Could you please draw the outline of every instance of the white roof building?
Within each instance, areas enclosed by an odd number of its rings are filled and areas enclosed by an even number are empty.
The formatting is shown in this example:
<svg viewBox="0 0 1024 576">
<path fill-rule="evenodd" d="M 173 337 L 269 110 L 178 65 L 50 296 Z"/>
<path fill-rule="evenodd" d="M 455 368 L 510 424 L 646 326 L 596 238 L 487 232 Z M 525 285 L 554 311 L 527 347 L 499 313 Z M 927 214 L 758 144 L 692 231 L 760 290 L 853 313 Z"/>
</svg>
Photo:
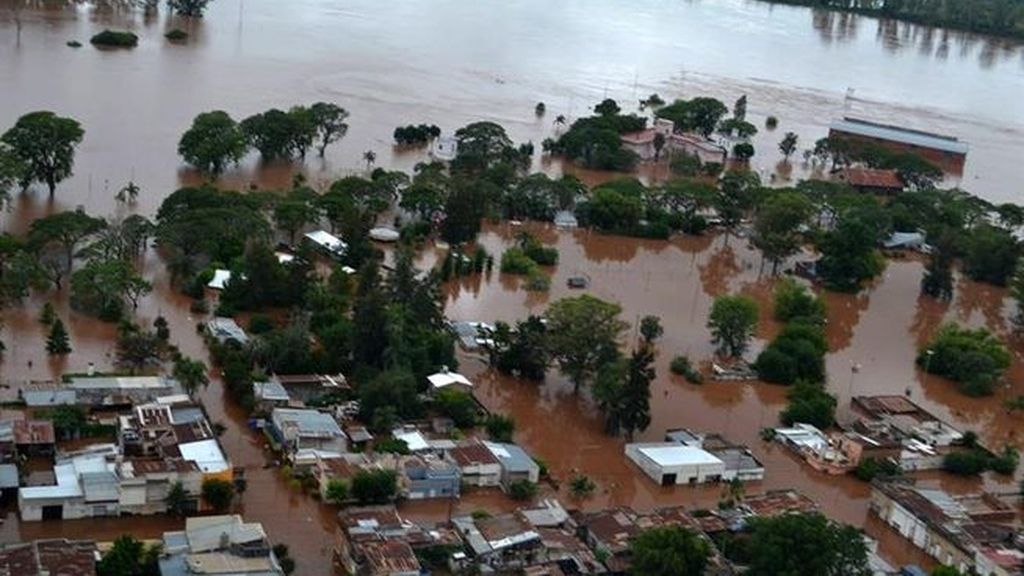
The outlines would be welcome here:
<svg viewBox="0 0 1024 576">
<path fill-rule="evenodd" d="M 335 256 L 343 256 L 347 250 L 347 244 L 337 237 L 323 230 L 318 230 L 304 234 L 304 238 Z"/>
<path fill-rule="evenodd" d="M 714 455 L 702 449 L 673 442 L 663 443 L 635 443 L 625 445 L 625 454 L 651 478 L 662 485 L 667 486 L 679 484 L 695 484 L 722 480 L 725 473 L 725 463 Z"/>
<path fill-rule="evenodd" d="M 193 462 L 205 473 L 217 473 L 227 470 L 230 466 L 219 445 L 216 439 L 211 438 L 194 442 L 182 444 L 178 446 L 181 455 L 184 460 Z"/>
</svg>

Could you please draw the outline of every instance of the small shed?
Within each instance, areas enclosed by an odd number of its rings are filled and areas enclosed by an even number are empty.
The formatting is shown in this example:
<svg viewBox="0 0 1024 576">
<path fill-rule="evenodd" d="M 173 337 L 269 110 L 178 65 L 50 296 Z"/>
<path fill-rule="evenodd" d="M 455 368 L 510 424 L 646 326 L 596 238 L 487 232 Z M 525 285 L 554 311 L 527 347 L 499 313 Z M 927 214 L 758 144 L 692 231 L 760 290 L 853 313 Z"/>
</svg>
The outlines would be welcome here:
<svg viewBox="0 0 1024 576">
<path fill-rule="evenodd" d="M 230 281 L 232 276 L 231 270 L 219 269 L 215 269 L 213 278 L 207 283 L 207 287 L 214 290 L 223 290 Z"/>
<path fill-rule="evenodd" d="M 344 256 L 347 250 L 347 244 L 343 241 L 335 236 L 323 230 L 317 230 L 317 231 L 306 233 L 303 238 L 328 255 L 334 258 L 340 258 Z"/>
</svg>

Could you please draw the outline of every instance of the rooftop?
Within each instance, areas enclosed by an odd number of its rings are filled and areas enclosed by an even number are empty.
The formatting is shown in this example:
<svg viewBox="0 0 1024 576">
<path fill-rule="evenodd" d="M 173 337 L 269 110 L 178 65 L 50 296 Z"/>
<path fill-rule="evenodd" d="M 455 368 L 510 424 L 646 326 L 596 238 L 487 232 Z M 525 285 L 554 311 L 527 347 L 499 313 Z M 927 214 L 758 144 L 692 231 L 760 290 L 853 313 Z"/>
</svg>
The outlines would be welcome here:
<svg viewBox="0 0 1024 576">
<path fill-rule="evenodd" d="M 537 463 L 521 448 L 517 445 L 513 444 L 489 442 L 485 441 L 483 443 L 496 459 L 497 458 L 505 469 L 511 472 L 529 472 L 535 469 L 539 469 Z"/>
<path fill-rule="evenodd" d="M 854 187 L 891 189 L 903 189 L 905 186 L 895 170 L 888 170 L 857 167 L 843 169 L 839 174 L 839 178 Z"/>
<path fill-rule="evenodd" d="M 270 381 L 256 382 L 253 383 L 253 391 L 257 400 L 272 401 L 278 401 L 287 402 L 290 398 L 287 391 L 279 381 L 269 380 Z"/>
<path fill-rule="evenodd" d="M 224 471 L 230 468 L 229 463 L 216 439 L 211 438 L 183 444 L 179 444 L 178 448 L 182 458 L 187 461 L 194 463 L 203 473 L 215 473 Z"/>
<path fill-rule="evenodd" d="M 454 385 L 460 385 L 471 388 L 474 385 L 466 377 L 458 373 L 442 370 L 442 371 L 428 376 L 427 378 L 431 386 L 435 389 L 439 389 Z"/>
<path fill-rule="evenodd" d="M 657 443 L 655 444 L 642 445 L 638 447 L 638 452 L 657 464 L 664 467 L 675 466 L 693 466 L 723 464 L 722 460 L 710 453 L 700 448 L 674 443 Z"/>
<path fill-rule="evenodd" d="M 0 574 L 7 576 L 35 576 L 39 574 L 49 574 L 53 576 L 95 576 L 96 546 L 92 541 L 74 541 L 62 539 L 54 539 L 0 546 Z"/>
<path fill-rule="evenodd" d="M 272 412 L 272 421 L 283 431 L 287 429 L 294 429 L 300 436 L 319 437 L 331 437 L 336 438 L 345 436 L 338 424 L 331 415 L 314 410 L 308 409 L 275 408 Z"/>
<path fill-rule="evenodd" d="M 843 132 L 850 134 L 911 145 L 924 148 L 928 148 L 960 155 L 966 155 L 968 151 L 968 145 L 952 137 L 898 126 L 883 124 L 855 118 L 846 117 L 833 121 L 830 126 L 831 130 Z"/>
<path fill-rule="evenodd" d="M 494 464 L 499 464 L 499 460 L 490 449 L 481 442 L 477 441 L 470 442 L 461 444 L 448 452 L 451 458 L 460 466 L 470 466 Z"/>
<path fill-rule="evenodd" d="M 421 569 L 420 563 L 409 544 L 401 540 L 389 539 L 388 540 L 364 542 L 360 547 L 371 574 L 419 573 Z"/>
<path fill-rule="evenodd" d="M 314 243 L 332 252 L 340 254 L 347 250 L 347 244 L 343 241 L 335 236 L 323 230 L 318 230 L 312 232 L 306 233 L 304 237 Z"/>
<path fill-rule="evenodd" d="M 192 517 L 186 518 L 185 533 L 191 553 L 199 553 L 222 549 L 225 542 L 232 544 L 244 544 L 266 540 L 266 535 L 260 523 L 245 523 L 240 515 L 220 515 L 218 516 Z"/>
<path fill-rule="evenodd" d="M 14 422 L 13 427 L 13 432 L 14 440 L 17 445 L 47 445 L 55 443 L 55 438 L 54 427 L 52 421 L 46 420 L 19 420 Z"/>
</svg>

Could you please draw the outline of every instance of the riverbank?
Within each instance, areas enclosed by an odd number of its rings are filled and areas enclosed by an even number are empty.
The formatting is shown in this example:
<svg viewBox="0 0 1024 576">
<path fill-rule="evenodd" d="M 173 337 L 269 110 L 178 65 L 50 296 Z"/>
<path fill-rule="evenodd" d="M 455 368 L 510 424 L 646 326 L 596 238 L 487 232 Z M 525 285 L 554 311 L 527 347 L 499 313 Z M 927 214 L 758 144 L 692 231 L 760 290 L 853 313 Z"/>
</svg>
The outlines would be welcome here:
<svg viewBox="0 0 1024 576">
<path fill-rule="evenodd" d="M 1016 41 L 1024 41 L 1024 3 L 1005 0 L 938 1 L 909 3 L 903 2 L 882 2 L 882 8 L 874 7 L 878 2 L 870 2 L 871 6 L 862 7 L 857 0 L 760 0 L 772 3 L 851 13 L 886 20 L 893 20 L 975 34 L 990 35 Z M 897 4 L 891 10 L 886 4 Z"/>
</svg>

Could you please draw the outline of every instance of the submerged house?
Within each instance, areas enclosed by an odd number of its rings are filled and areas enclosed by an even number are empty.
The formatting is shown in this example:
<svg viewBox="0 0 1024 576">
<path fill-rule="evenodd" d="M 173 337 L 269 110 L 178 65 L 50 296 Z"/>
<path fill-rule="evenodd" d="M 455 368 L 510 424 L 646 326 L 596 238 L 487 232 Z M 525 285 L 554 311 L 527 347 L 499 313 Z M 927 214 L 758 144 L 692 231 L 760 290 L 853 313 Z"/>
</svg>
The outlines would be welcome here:
<svg viewBox="0 0 1024 576">
<path fill-rule="evenodd" d="M 743 481 L 761 480 L 764 476 L 764 467 L 748 448 L 730 443 L 718 435 L 704 435 L 685 429 L 676 429 L 667 431 L 664 443 L 634 443 L 625 445 L 625 455 L 654 481 L 664 486 L 738 480 Z"/>
<path fill-rule="evenodd" d="M 849 117 L 844 117 L 831 122 L 828 138 L 838 138 L 854 144 L 881 146 L 895 153 L 912 153 L 922 157 L 949 172 L 960 174 L 963 170 L 969 148 L 967 144 L 954 137 L 898 126 Z"/>
<path fill-rule="evenodd" d="M 658 152 L 654 142 L 659 136 L 665 140 L 661 152 L 662 156 L 672 153 L 680 153 L 695 157 L 702 163 L 715 163 L 724 164 L 727 158 L 727 149 L 697 134 L 679 133 L 675 131 L 674 123 L 665 119 L 656 119 L 653 127 L 636 132 L 627 133 L 620 136 L 622 147 L 627 150 L 631 151 L 644 160 L 654 159 Z"/>
<path fill-rule="evenodd" d="M 331 415 L 314 410 L 305 409 L 276 408 L 271 413 L 270 432 L 281 445 L 289 458 L 294 458 L 299 451 L 312 450 L 320 452 L 339 453 L 347 452 L 347 438 L 338 424 Z"/>
<path fill-rule="evenodd" d="M 234 576 L 281 576 L 285 574 L 273 551 L 262 524 L 246 522 L 238 515 L 215 516 L 187 518 L 184 531 L 164 532 L 162 542 L 162 554 L 159 561 L 160 575 L 165 576 L 185 576 L 199 574 Z"/>
</svg>

